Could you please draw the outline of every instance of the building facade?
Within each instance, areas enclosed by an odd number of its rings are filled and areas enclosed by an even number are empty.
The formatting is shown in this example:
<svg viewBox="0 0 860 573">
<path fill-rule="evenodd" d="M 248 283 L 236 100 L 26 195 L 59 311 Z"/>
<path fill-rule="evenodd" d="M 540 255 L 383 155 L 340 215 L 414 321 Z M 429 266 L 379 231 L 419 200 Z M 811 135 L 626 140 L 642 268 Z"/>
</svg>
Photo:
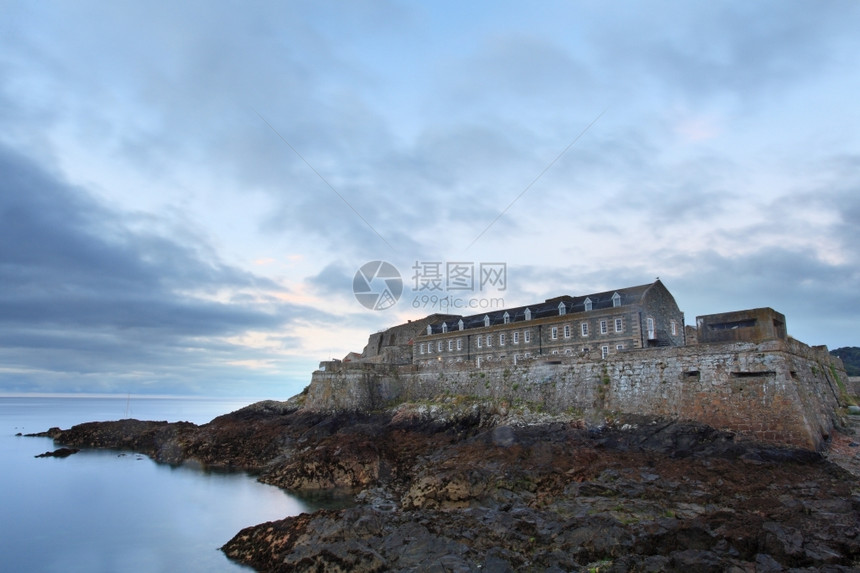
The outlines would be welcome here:
<svg viewBox="0 0 860 573">
<path fill-rule="evenodd" d="M 537 304 L 467 316 L 447 315 L 443 319 L 427 321 L 425 329 L 412 340 L 412 362 L 420 367 L 436 364 L 468 363 L 478 367 L 492 363 L 518 363 L 524 360 L 549 359 L 571 356 L 602 358 L 628 350 L 662 346 L 683 346 L 685 342 L 684 316 L 673 297 L 658 279 L 655 283 L 581 296 L 559 296 Z"/>
</svg>

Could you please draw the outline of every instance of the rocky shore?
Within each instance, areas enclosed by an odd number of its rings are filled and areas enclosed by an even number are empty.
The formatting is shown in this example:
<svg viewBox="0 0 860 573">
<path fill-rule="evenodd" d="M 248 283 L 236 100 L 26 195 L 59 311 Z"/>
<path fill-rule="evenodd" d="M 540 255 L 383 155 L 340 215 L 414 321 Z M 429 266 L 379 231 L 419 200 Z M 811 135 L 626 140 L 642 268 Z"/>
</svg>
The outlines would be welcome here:
<svg viewBox="0 0 860 573">
<path fill-rule="evenodd" d="M 65 430 L 54 428 L 45 433 L 65 447 L 135 450 L 167 464 L 193 464 L 253 472 L 262 481 L 296 492 L 336 492 L 352 496 L 355 503 L 342 510 L 321 510 L 241 530 L 222 549 L 229 558 L 262 571 L 784 571 L 857 571 L 860 566 L 860 481 L 848 469 L 856 468 L 856 448 L 850 438 L 835 436 L 833 456 L 746 442 L 706 426 L 635 417 L 590 423 L 576 414 L 550 416 L 512 405 L 472 402 L 456 397 L 444 397 L 427 404 L 402 404 L 395 409 L 363 414 L 327 414 L 302 410 L 300 402 L 261 402 L 202 425 L 130 420 L 84 424 Z"/>
</svg>

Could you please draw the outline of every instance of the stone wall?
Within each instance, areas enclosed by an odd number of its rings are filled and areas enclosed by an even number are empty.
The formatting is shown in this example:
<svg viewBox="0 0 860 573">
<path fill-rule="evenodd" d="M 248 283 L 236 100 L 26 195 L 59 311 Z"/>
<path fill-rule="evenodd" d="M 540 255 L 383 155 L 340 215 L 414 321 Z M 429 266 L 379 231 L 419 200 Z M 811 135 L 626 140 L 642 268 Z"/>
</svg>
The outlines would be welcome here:
<svg viewBox="0 0 860 573">
<path fill-rule="evenodd" d="M 431 400 L 446 393 L 499 401 L 523 401 L 547 412 L 578 411 L 593 421 L 615 414 L 641 414 L 696 421 L 736 432 L 744 437 L 818 450 L 836 423 L 837 409 L 845 405 L 842 394 L 848 380 L 840 360 L 831 358 L 824 347 L 813 348 L 792 340 L 774 340 L 761 343 L 731 343 L 635 350 L 595 361 L 571 356 L 552 361 L 534 360 L 513 365 L 493 365 L 478 369 L 468 365 L 410 366 L 399 367 L 369 364 L 326 363 L 326 369 L 314 373 L 304 407 L 314 410 L 374 410 L 404 401 Z"/>
</svg>

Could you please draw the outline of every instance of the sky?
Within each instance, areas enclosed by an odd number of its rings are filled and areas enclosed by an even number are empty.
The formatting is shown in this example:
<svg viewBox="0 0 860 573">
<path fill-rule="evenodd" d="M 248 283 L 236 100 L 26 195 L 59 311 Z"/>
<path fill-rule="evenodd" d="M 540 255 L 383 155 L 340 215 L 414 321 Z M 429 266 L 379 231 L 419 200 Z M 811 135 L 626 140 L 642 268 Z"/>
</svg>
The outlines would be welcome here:
<svg viewBox="0 0 860 573">
<path fill-rule="evenodd" d="M 249 2 L 77 2 L 0 0 L 0 392 L 93 392 L 286 398 L 304 389 L 319 362 L 362 350 L 370 333 L 435 312 L 460 314 L 663 281 L 691 325 L 698 315 L 769 306 L 786 315 L 789 334 L 809 345 L 860 346 L 860 57 L 860 4 L 852 0 L 732 2 L 426 2 L 393 0 Z M 355 288 L 377 294 L 398 282 L 373 271 L 394 268 L 403 285 L 398 300 L 355 297 Z"/>
</svg>

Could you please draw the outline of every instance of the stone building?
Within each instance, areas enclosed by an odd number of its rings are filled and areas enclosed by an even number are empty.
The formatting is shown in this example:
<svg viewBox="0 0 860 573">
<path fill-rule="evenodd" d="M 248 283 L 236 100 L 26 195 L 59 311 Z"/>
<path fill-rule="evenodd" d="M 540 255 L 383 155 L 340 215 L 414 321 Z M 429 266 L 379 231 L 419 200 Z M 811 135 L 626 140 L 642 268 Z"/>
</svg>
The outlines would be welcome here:
<svg viewBox="0 0 860 573">
<path fill-rule="evenodd" d="M 697 317 L 697 340 L 702 343 L 729 342 L 759 342 L 767 340 L 783 339 L 787 338 L 786 320 L 784 315 L 770 308 L 759 308 L 701 316 Z"/>
<path fill-rule="evenodd" d="M 524 360 L 569 356 L 601 358 L 629 350 L 663 346 L 685 346 L 684 316 L 670 293 L 658 279 L 654 283 L 580 296 L 559 296 L 536 304 L 467 316 L 450 315 L 427 321 L 425 330 L 413 339 L 412 350 L 413 363 L 417 365 L 468 363 L 477 367 L 498 362 L 517 364 Z"/>
</svg>

